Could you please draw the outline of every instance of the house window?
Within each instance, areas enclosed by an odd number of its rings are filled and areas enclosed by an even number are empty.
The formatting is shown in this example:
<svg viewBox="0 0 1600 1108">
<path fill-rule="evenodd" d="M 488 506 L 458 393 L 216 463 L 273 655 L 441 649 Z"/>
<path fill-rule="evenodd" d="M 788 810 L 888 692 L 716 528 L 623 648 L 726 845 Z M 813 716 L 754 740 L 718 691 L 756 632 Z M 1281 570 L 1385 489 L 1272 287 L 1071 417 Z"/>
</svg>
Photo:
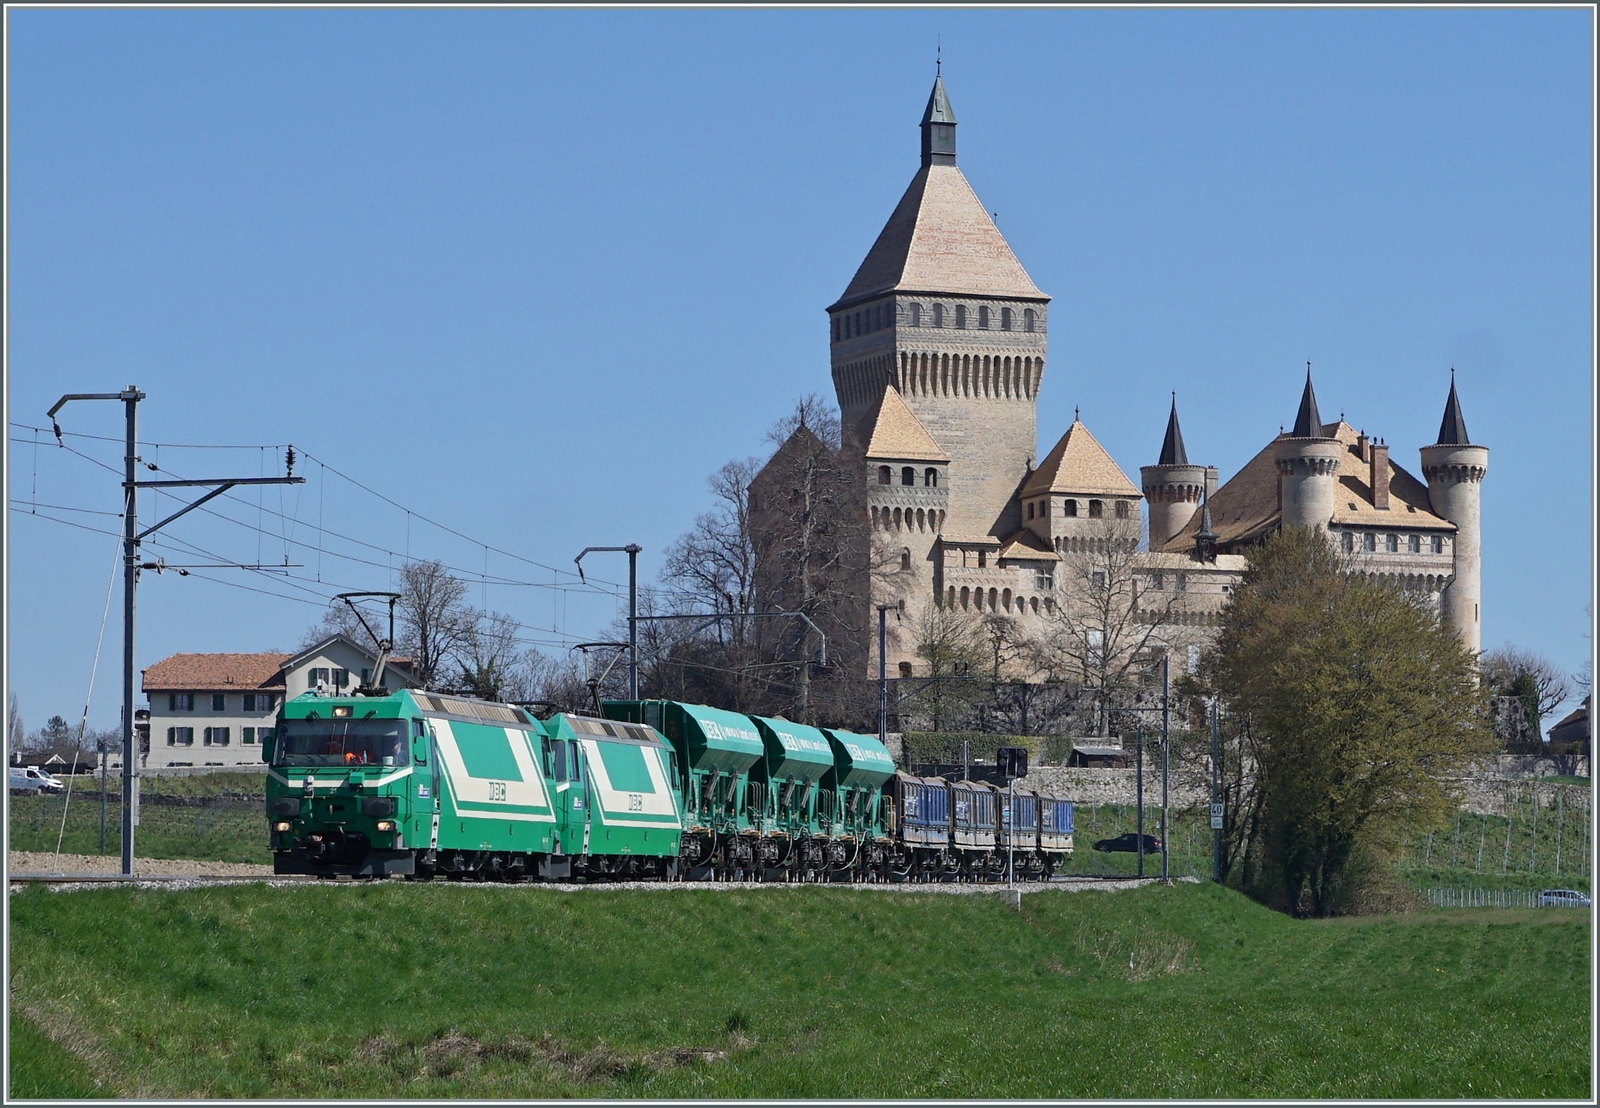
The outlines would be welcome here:
<svg viewBox="0 0 1600 1108">
<path fill-rule="evenodd" d="M 194 711 L 193 693 L 171 693 L 169 697 L 169 711 Z"/>
<path fill-rule="evenodd" d="M 336 687 L 342 688 L 349 685 L 349 670 L 341 668 L 336 668 L 332 670 L 331 683 Z"/>
<path fill-rule="evenodd" d="M 1372 533 L 1367 533 L 1362 535 L 1362 550 L 1365 552 L 1373 552 L 1375 549 L 1375 537 Z"/>
<path fill-rule="evenodd" d="M 914 486 L 916 477 L 914 468 L 908 466 L 902 468 L 901 475 L 901 482 L 902 486 Z"/>
<path fill-rule="evenodd" d="M 203 730 L 203 746 L 224 746 L 229 744 L 229 728 L 223 727 L 208 727 Z"/>
<path fill-rule="evenodd" d="M 330 670 L 326 668 L 312 668 L 307 671 L 307 689 L 314 689 L 321 685 L 327 685 L 330 681 Z"/>
<path fill-rule="evenodd" d="M 1011 308 L 1004 306 L 1001 310 L 1001 330 L 1011 331 L 1013 325 L 1013 313 Z"/>
<path fill-rule="evenodd" d="M 168 727 L 167 745 L 171 746 L 178 745 L 192 746 L 194 741 L 194 727 Z"/>
<path fill-rule="evenodd" d="M 213 711 L 224 711 L 226 708 L 225 694 L 213 694 L 211 697 L 211 707 Z"/>
<path fill-rule="evenodd" d="M 275 694 L 269 693 L 245 693 L 243 697 L 243 710 L 247 712 L 260 711 L 264 712 L 272 710 L 275 705 Z"/>
<path fill-rule="evenodd" d="M 1346 532 L 1341 535 L 1341 544 L 1343 552 L 1352 552 L 1354 547 L 1353 534 Z"/>
<path fill-rule="evenodd" d="M 256 728 L 252 727 L 241 727 L 241 743 L 244 745 L 255 745 L 256 741 Z"/>
<path fill-rule="evenodd" d="M 1398 552 L 1398 536 L 1391 534 L 1385 536 L 1385 551 L 1391 553 Z"/>
<path fill-rule="evenodd" d="M 1103 518 L 1103 501 L 1092 499 L 1088 503 L 1088 514 L 1089 518 Z"/>
<path fill-rule="evenodd" d="M 938 487 L 938 473 L 936 469 L 932 468 L 925 469 L 924 480 L 925 487 Z"/>
<path fill-rule="evenodd" d="M 1436 535 L 1431 537 L 1431 549 L 1433 554 L 1442 554 L 1443 550 L 1443 537 Z"/>
<path fill-rule="evenodd" d="M 988 329 L 990 322 L 990 309 L 986 306 L 980 306 L 978 316 L 978 325 L 980 329 Z"/>
<path fill-rule="evenodd" d="M 914 303 L 910 305 L 910 327 L 921 327 L 921 305 Z"/>
<path fill-rule="evenodd" d="M 1117 519 L 1126 519 L 1130 518 L 1129 505 L 1127 501 L 1120 500 L 1115 502 L 1115 514 Z"/>
<path fill-rule="evenodd" d="M 1065 515 L 1070 518 L 1075 518 L 1078 514 L 1078 505 L 1076 500 L 1072 499 L 1068 499 L 1064 501 Z"/>
<path fill-rule="evenodd" d="M 934 304 L 932 310 L 934 328 L 943 328 L 944 309 L 942 304 Z"/>
<path fill-rule="evenodd" d="M 372 670 L 369 668 L 362 668 L 360 672 L 361 676 L 361 686 L 369 686 L 371 683 Z"/>
</svg>

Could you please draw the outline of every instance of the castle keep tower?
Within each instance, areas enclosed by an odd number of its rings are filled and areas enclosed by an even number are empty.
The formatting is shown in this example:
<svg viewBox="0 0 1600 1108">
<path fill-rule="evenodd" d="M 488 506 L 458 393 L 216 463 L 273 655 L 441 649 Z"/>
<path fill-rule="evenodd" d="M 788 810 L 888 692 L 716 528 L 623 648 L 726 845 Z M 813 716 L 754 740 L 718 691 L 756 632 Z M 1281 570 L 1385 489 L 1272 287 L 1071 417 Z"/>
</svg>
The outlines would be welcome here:
<svg viewBox="0 0 1600 1108">
<path fill-rule="evenodd" d="M 1140 467 L 1142 490 L 1149 506 L 1149 549 L 1156 550 L 1177 535 L 1192 518 L 1207 487 L 1207 470 L 1203 467 L 1189 464 L 1179 425 L 1174 395 L 1169 421 L 1157 465 Z"/>
<path fill-rule="evenodd" d="M 1285 527 L 1312 527 L 1326 530 L 1333 517 L 1340 465 L 1345 449 L 1337 438 L 1326 436 L 1317 406 L 1308 365 L 1306 382 L 1295 424 L 1289 435 L 1280 437 L 1275 445 L 1275 458 L 1278 475 L 1281 525 Z"/>
<path fill-rule="evenodd" d="M 1488 448 L 1469 443 L 1453 376 L 1437 443 L 1420 449 L 1423 472 L 1428 485 L 1428 498 L 1434 513 L 1456 525 L 1453 579 L 1441 598 L 1443 614 L 1467 646 L 1476 651 L 1481 648 L 1481 612 L 1480 489 L 1488 464 Z"/>
<path fill-rule="evenodd" d="M 1021 524 L 1014 495 L 1036 456 L 1035 400 L 1044 369 L 1047 297 L 1031 281 L 956 164 L 955 117 L 941 79 L 936 79 L 921 122 L 921 166 L 841 298 L 828 308 L 832 373 L 847 445 L 862 452 L 872 440 L 885 389 L 893 389 L 948 460 L 952 476 L 939 526 L 949 535 L 996 538 L 1014 532 Z"/>
</svg>

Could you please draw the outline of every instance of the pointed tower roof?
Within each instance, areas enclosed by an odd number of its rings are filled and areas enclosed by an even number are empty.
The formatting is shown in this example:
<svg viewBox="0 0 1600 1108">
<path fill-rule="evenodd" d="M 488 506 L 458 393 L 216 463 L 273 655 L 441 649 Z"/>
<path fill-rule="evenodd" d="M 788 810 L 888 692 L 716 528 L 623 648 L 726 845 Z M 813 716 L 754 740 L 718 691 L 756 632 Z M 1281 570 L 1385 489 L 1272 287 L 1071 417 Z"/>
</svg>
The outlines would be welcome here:
<svg viewBox="0 0 1600 1108">
<path fill-rule="evenodd" d="M 1035 286 L 955 162 L 954 117 L 941 78 L 936 80 L 922 121 L 922 165 L 842 296 L 830 310 L 891 291 L 954 295 L 979 295 L 1046 301 L 1050 298 Z"/>
<path fill-rule="evenodd" d="M 1054 492 L 1115 496 L 1140 497 L 1140 491 L 1126 476 L 1080 420 L 1076 420 L 1024 484 L 1020 494 L 1024 497 Z"/>
<path fill-rule="evenodd" d="M 1179 425 L 1174 392 L 1171 410 L 1165 436 L 1157 464 L 1163 466 L 1189 464 Z"/>
<path fill-rule="evenodd" d="M 1312 384 L 1310 367 L 1308 362 L 1306 381 L 1295 423 L 1289 437 L 1300 438 L 1323 438 L 1323 425 L 1318 408 Z"/>
<path fill-rule="evenodd" d="M 1436 445 L 1470 445 L 1471 441 L 1468 435 L 1460 405 L 1455 383 L 1454 374 L 1452 369 L 1450 389 Z"/>
<path fill-rule="evenodd" d="M 896 389 L 886 387 L 883 396 L 863 421 L 859 440 L 867 444 L 863 456 L 867 458 L 948 463 L 949 458 L 906 404 Z"/>
</svg>

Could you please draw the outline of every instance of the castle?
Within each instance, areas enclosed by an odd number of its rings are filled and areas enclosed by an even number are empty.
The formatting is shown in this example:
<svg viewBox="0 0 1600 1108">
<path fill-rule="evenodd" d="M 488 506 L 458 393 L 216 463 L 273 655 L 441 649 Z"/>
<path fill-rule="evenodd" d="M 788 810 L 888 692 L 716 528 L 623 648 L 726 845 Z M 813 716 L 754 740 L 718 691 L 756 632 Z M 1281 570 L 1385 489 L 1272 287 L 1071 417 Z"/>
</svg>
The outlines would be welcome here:
<svg viewBox="0 0 1600 1108">
<path fill-rule="evenodd" d="M 1138 579 L 1131 603 L 1159 610 L 1176 627 L 1212 626 L 1242 572 L 1247 548 L 1282 526 L 1320 527 L 1351 556 L 1359 572 L 1384 576 L 1430 597 L 1467 646 L 1480 647 L 1479 491 L 1489 451 L 1469 441 L 1453 378 L 1437 443 L 1422 447 L 1422 481 L 1393 461 L 1387 447 L 1344 422 L 1322 422 L 1308 369 L 1293 430 L 1278 435 L 1224 484 L 1215 469 L 1188 463 L 1174 399 L 1157 462 L 1141 468 L 1137 486 L 1077 418 L 1036 465 L 1036 400 L 1045 379 L 1050 297 L 1035 286 L 956 164 L 956 118 L 941 78 L 936 79 L 921 122 L 921 166 L 841 297 L 827 309 L 832 372 L 841 418 L 842 456 L 864 482 L 866 495 L 852 505 L 875 547 L 898 556 L 898 571 L 862 582 L 864 608 L 890 604 L 901 614 L 886 651 L 890 671 L 910 676 L 922 669 L 910 628 L 929 605 L 1010 618 L 1028 635 L 1073 612 L 1062 577 L 1075 557 L 1137 533 L 1148 504 L 1148 541 L 1129 562 Z M 767 504 L 790 440 L 751 486 Z M 869 674 L 878 671 L 875 643 L 867 656 Z"/>
</svg>

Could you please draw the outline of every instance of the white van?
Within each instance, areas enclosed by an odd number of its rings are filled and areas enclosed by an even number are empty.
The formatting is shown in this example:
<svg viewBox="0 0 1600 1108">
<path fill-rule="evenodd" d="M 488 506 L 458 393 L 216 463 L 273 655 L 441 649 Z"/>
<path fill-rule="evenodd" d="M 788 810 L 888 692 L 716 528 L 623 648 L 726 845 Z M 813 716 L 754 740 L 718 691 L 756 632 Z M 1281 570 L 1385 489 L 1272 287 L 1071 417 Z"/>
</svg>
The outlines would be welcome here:
<svg viewBox="0 0 1600 1108">
<path fill-rule="evenodd" d="M 10 794 L 37 794 L 41 792 L 56 792 L 64 790 L 64 786 L 47 772 L 34 767 L 9 767 L 8 781 Z"/>
</svg>

